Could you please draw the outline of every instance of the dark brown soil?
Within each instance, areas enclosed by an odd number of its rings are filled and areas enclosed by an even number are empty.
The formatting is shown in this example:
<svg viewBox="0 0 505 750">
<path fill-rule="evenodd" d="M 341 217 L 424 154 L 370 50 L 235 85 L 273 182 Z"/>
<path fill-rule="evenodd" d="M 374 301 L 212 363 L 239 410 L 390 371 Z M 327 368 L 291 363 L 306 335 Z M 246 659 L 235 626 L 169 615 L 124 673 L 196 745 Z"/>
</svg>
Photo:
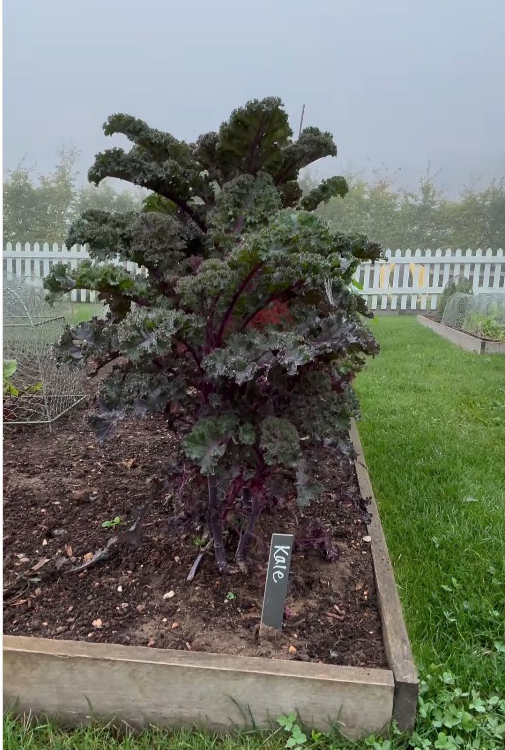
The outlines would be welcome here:
<svg viewBox="0 0 505 750">
<path fill-rule="evenodd" d="M 357 495 L 354 475 L 344 479 L 337 459 L 326 449 L 317 454 L 319 480 L 326 490 L 298 521 L 282 506 L 262 517 L 252 552 L 251 573 L 219 577 L 212 555 L 206 555 L 192 583 L 185 581 L 198 551 L 194 541 L 204 531 L 197 527 L 175 531 L 163 523 L 174 514 L 174 488 L 160 485 L 171 456 L 177 449 L 176 440 L 162 420 L 124 421 L 114 439 L 103 446 L 98 445 L 86 422 L 85 408 L 71 412 L 53 425 L 52 435 L 44 425 L 4 433 L 4 631 L 9 634 L 172 648 L 370 667 L 386 667 L 374 586 L 372 562 L 365 524 L 351 497 Z M 316 552 L 297 549 L 293 554 L 285 624 L 276 642 L 260 640 L 258 630 L 271 532 L 291 533 L 315 516 L 321 520 L 340 553 L 338 561 L 329 564 Z M 135 507 L 145 505 L 142 543 L 137 547 L 113 547 L 109 559 L 80 572 L 57 572 L 56 561 L 67 558 L 66 568 L 77 565 L 105 544 L 115 531 L 102 528 L 102 522 L 120 516 L 124 525 L 133 518 Z"/>
</svg>

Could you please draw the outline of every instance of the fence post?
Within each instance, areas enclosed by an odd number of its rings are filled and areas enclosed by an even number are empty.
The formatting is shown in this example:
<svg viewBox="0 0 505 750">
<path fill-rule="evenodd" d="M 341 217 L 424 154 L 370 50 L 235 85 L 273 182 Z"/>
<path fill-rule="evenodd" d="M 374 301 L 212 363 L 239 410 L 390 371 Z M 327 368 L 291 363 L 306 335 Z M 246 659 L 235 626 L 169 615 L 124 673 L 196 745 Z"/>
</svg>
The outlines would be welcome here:
<svg viewBox="0 0 505 750">
<path fill-rule="evenodd" d="M 505 271 L 505 266 L 502 249 L 498 249 L 496 256 L 496 262 L 494 267 L 493 284 L 493 290 L 498 290 L 500 287 L 500 279 L 502 275 Z M 505 278 L 504 281 L 504 288 L 505 293 Z"/>
</svg>

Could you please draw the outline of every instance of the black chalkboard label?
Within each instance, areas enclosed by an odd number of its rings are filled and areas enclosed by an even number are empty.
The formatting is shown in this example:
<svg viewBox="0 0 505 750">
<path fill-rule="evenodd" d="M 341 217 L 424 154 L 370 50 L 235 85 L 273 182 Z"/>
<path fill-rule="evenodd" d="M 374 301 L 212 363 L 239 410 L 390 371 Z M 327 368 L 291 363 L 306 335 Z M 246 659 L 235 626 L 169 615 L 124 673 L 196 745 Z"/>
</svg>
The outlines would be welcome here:
<svg viewBox="0 0 505 750">
<path fill-rule="evenodd" d="M 294 536 L 289 534 L 273 534 L 271 542 L 261 621 L 262 625 L 278 629 L 282 628 L 285 603 L 287 591 Z"/>
</svg>

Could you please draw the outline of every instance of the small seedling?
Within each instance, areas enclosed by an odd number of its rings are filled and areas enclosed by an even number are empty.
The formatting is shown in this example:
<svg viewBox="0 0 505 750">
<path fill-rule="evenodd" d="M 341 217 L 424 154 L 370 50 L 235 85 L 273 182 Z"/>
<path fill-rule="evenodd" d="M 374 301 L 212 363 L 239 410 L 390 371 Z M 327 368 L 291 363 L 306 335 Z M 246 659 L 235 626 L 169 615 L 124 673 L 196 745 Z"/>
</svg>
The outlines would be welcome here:
<svg viewBox="0 0 505 750">
<path fill-rule="evenodd" d="M 33 395 L 43 388 L 41 382 L 36 383 L 21 390 L 13 383 L 12 378 L 18 369 L 17 360 L 3 360 L 3 396 L 20 397 L 26 395 Z"/>
<path fill-rule="evenodd" d="M 226 598 L 229 601 L 235 600 L 236 598 L 236 594 L 230 591 L 230 592 L 227 593 Z"/>
<path fill-rule="evenodd" d="M 392 746 L 391 741 L 383 738 L 378 738 L 374 735 L 373 735 L 366 739 L 364 743 L 366 747 L 370 747 L 373 750 L 391 750 Z"/>
<path fill-rule="evenodd" d="M 196 537 L 193 541 L 193 544 L 199 548 L 205 546 L 206 542 L 206 540 L 200 537 Z"/>
<path fill-rule="evenodd" d="M 289 736 L 284 746 L 290 750 L 301 750 L 307 741 L 307 737 L 296 722 L 297 717 L 294 713 L 287 716 L 281 716 L 277 719 L 277 723 L 282 727 Z"/>
<path fill-rule="evenodd" d="M 102 523 L 102 528 L 106 529 L 113 528 L 121 524 L 121 518 L 117 515 L 115 518 L 111 520 L 107 520 Z"/>
</svg>

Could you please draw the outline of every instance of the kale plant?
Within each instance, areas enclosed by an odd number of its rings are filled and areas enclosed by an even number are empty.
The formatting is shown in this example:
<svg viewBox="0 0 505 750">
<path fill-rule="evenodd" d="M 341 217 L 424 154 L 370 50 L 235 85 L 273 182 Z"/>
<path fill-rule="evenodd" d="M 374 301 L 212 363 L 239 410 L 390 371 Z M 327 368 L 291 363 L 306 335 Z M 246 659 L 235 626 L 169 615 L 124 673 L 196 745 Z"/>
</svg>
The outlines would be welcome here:
<svg viewBox="0 0 505 750">
<path fill-rule="evenodd" d="M 67 330 L 61 342 L 61 352 L 76 363 L 92 359 L 98 368 L 113 360 L 113 370 L 100 387 L 94 425 L 102 438 L 127 411 L 139 416 L 162 411 L 180 436 L 185 455 L 207 480 L 206 518 L 219 572 L 230 572 L 224 535 L 231 521 L 239 519 L 241 532 L 235 555 L 238 566 L 245 569 L 248 546 L 261 511 L 280 493 L 304 506 L 319 493 L 304 454 L 313 441 L 344 440 L 357 405 L 350 383 L 365 357 L 379 350 L 362 319 L 368 313 L 364 301 L 352 291 L 352 278 L 359 262 L 380 258 L 380 248 L 363 236 L 347 236 L 334 231 L 311 211 L 334 195 L 344 197 L 348 188 L 342 176 L 328 179 L 304 196 L 298 184 L 299 171 L 319 158 L 337 155 L 331 134 L 307 126 L 295 141 L 280 99 L 268 98 L 235 110 L 218 131 L 208 133 L 188 144 L 127 115 L 113 115 L 104 126 L 105 135 L 124 134 L 133 144 L 131 150 L 112 149 L 98 155 L 88 177 L 95 185 L 108 176 L 122 179 L 153 191 L 140 214 L 87 211 L 73 225 L 67 243 L 89 243 L 91 259 L 72 271 L 63 265 L 55 266 L 44 284 L 51 297 L 75 289 L 94 289 L 108 306 L 108 315 Z M 131 271 L 117 260 L 137 263 L 141 270 Z"/>
</svg>

